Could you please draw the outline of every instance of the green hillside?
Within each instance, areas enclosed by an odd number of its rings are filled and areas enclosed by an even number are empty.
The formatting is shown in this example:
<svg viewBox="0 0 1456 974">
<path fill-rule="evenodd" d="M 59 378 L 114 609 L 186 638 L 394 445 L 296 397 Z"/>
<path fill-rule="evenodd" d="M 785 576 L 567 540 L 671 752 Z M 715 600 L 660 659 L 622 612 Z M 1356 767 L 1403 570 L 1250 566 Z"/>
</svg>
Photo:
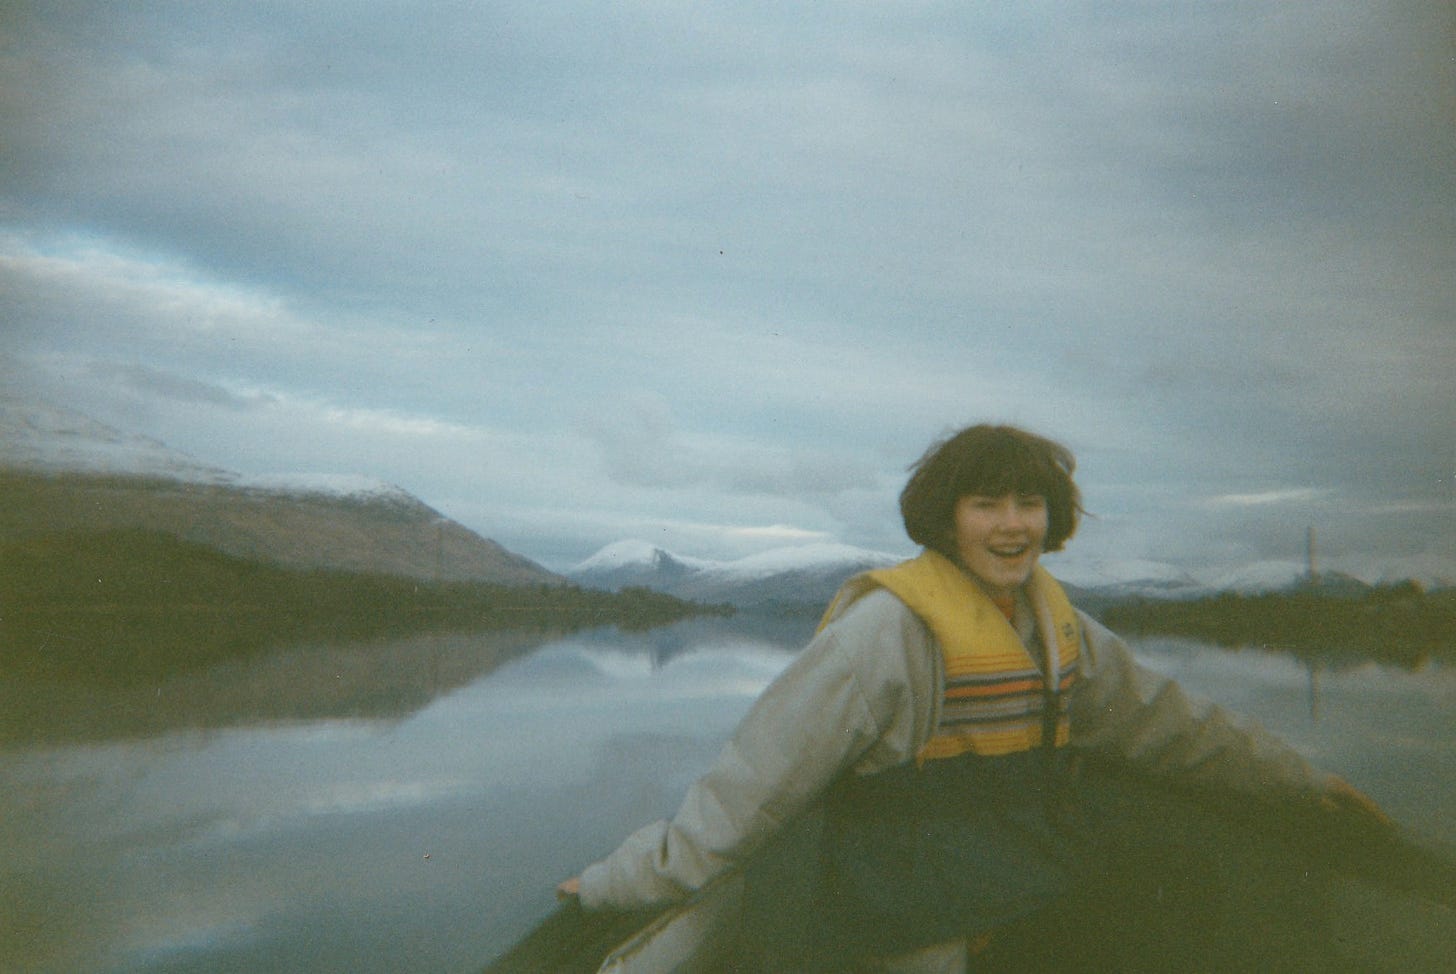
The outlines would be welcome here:
<svg viewBox="0 0 1456 974">
<path fill-rule="evenodd" d="M 0 544 L 0 667 L 17 676 L 129 682 L 201 667 L 301 639 L 348 641 L 386 634 L 445 629 L 528 628 L 567 629 L 610 624 L 640 629 L 710 610 L 644 589 L 611 594 L 563 585 L 508 586 L 469 582 L 428 582 L 393 576 L 335 571 L 304 571 L 235 557 L 158 532 L 121 530 L 98 533 L 66 533 Z"/>
</svg>

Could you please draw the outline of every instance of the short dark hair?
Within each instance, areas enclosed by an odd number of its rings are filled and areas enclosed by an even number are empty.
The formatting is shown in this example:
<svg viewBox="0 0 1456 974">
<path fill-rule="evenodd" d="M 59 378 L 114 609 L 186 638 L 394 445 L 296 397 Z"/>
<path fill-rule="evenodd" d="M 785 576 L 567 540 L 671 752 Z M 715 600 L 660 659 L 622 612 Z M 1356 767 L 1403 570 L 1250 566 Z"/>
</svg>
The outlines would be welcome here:
<svg viewBox="0 0 1456 974">
<path fill-rule="evenodd" d="M 954 539 L 954 512 L 957 501 L 967 495 L 998 497 L 1008 493 L 1041 495 L 1048 506 L 1048 529 L 1042 550 L 1059 551 L 1076 529 L 1082 510 L 1080 493 L 1072 478 L 1076 462 L 1070 450 L 1058 443 L 1012 426 L 982 424 L 968 427 L 933 444 L 910 468 L 912 474 L 900 496 L 900 509 L 907 532 L 914 542 L 957 560 Z"/>
</svg>

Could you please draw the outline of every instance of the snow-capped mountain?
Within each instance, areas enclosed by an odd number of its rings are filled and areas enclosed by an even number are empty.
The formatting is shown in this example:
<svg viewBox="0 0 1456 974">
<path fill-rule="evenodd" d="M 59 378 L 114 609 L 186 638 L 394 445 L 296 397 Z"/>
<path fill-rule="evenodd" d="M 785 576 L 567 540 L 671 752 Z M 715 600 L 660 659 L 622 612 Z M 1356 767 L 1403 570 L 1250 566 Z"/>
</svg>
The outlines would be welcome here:
<svg viewBox="0 0 1456 974">
<path fill-rule="evenodd" d="M 1428 552 L 1401 556 L 1379 556 L 1363 558 L 1357 562 L 1343 559 L 1332 562 L 1333 567 L 1373 585 L 1386 585 L 1413 580 L 1429 591 L 1456 587 L 1456 558 Z"/>
<path fill-rule="evenodd" d="M 1309 569 L 1305 563 L 1290 561 L 1262 561 L 1219 569 L 1200 576 L 1170 563 L 1132 559 L 1117 561 L 1073 562 L 1062 565 L 1054 559 L 1048 559 L 1047 568 L 1063 582 L 1100 598 L 1201 598 L 1222 593 L 1249 595 L 1295 590 L 1309 584 Z M 1333 574 L 1324 576 L 1324 581 L 1334 585 L 1362 584 L 1347 575 Z"/>
<path fill-rule="evenodd" d="M 893 564 L 903 557 L 832 542 L 775 549 L 703 569 L 680 587 L 681 597 L 706 602 L 731 602 L 735 604 L 807 603 L 817 606 L 825 605 L 847 578 L 857 573 Z"/>
<path fill-rule="evenodd" d="M 206 464 L 153 438 L 126 432 L 72 410 L 43 403 L 33 403 L 0 394 L 0 468 L 55 474 L 70 473 L 156 478 L 187 483 L 221 485 L 265 493 L 320 496 L 398 504 L 421 503 L 407 491 L 379 479 L 357 475 L 305 473 L 272 474 L 249 477 Z"/>
<path fill-rule="evenodd" d="M 1078 560 L 1060 554 L 1048 556 L 1043 563 L 1053 575 L 1065 583 L 1106 598 L 1199 598 L 1223 593 L 1254 594 L 1293 591 L 1311 586 L 1308 561 L 1289 559 L 1267 559 L 1240 564 L 1207 567 L 1194 571 L 1164 562 L 1145 560 Z M 1427 553 L 1396 556 L 1345 555 L 1328 560 L 1318 571 L 1318 588 L 1327 595 L 1357 595 L 1375 586 L 1414 580 L 1428 591 L 1450 588 L 1456 583 L 1456 559 Z"/>
<path fill-rule="evenodd" d="M 840 544 L 816 544 L 779 548 L 731 561 L 716 561 L 682 556 L 642 541 L 629 540 L 612 543 L 566 572 L 568 578 L 583 586 L 617 589 L 630 585 L 649 587 L 695 601 L 746 606 L 778 604 L 811 604 L 823 606 L 846 578 L 861 571 L 893 564 L 904 557 Z"/>
<path fill-rule="evenodd" d="M 75 472 L 157 477 L 197 483 L 232 483 L 238 478 L 227 471 L 207 465 L 156 440 L 137 434 L 124 432 L 85 415 L 53 405 L 0 395 L 0 467 L 50 473 Z"/>
<path fill-rule="evenodd" d="M 678 556 L 644 541 L 622 540 L 608 545 L 589 558 L 573 567 L 567 574 L 574 582 L 585 587 L 614 590 L 630 587 L 645 587 L 666 591 L 694 574 L 711 566 L 712 562 Z"/>
<path fill-rule="evenodd" d="M 1357 596 L 1369 591 L 1372 584 L 1353 575 L 1337 571 L 1321 571 L 1316 578 L 1312 578 L 1307 564 L 1294 561 L 1276 559 L 1259 561 L 1214 573 L 1206 582 L 1169 594 L 1178 598 L 1198 598 L 1227 593 L 1246 595 L 1280 593 L 1317 588 L 1320 594 L 1340 597 Z"/>
<path fill-rule="evenodd" d="M 0 543 L 43 533 L 92 533 L 126 529 L 157 531 L 211 546 L 229 554 L 306 568 L 323 567 L 394 574 L 431 579 L 467 579 L 510 584 L 560 582 L 559 576 L 460 525 L 397 486 L 366 477 L 298 474 L 251 478 L 208 465 L 152 439 L 120 430 L 69 409 L 0 396 Z"/>
<path fill-rule="evenodd" d="M 1310 587 L 1311 579 L 1307 562 L 1274 559 L 1211 570 L 1201 576 L 1179 567 L 1156 561 L 1141 561 L 1081 563 L 1066 570 L 1055 564 L 1047 565 L 1053 574 L 1066 583 L 1101 600 L 1133 598 L 1171 599 L 1196 599 L 1227 593 L 1250 595 L 1293 591 Z M 1341 596 L 1357 595 L 1369 589 L 1379 578 L 1364 579 L 1343 571 L 1321 571 L 1317 585 L 1323 594 Z"/>
<path fill-rule="evenodd" d="M 629 540 L 612 543 L 566 572 L 568 579 L 585 586 L 610 589 L 643 586 L 701 602 L 728 602 L 741 607 L 770 604 L 824 606 L 844 580 L 858 572 L 896 563 L 905 556 L 837 544 L 817 544 L 775 549 L 733 561 L 715 561 L 684 556 L 643 541 Z M 1130 598 L 1193 599 L 1224 593 L 1254 594 L 1293 591 L 1309 586 L 1308 565 L 1294 561 L 1261 561 L 1200 575 L 1166 562 L 1137 559 L 1063 562 L 1061 556 L 1049 556 L 1045 564 L 1049 571 L 1089 605 L 1112 603 Z M 1332 569 L 1319 574 L 1321 592 L 1338 596 L 1358 595 L 1376 584 L 1414 578 L 1428 589 L 1450 587 L 1449 577 L 1439 573 L 1451 567 L 1444 561 L 1427 559 L 1416 565 L 1407 561 L 1371 563 L 1361 575 Z M 1397 574 L 1405 567 L 1426 567 L 1425 575 Z"/>
<path fill-rule="evenodd" d="M 1076 588 L 1108 595 L 1147 596 L 1167 596 L 1194 589 L 1201 585 L 1200 580 L 1185 569 L 1168 563 L 1143 559 L 1062 561 L 1060 555 L 1045 557 L 1043 564 L 1056 579 Z"/>
</svg>

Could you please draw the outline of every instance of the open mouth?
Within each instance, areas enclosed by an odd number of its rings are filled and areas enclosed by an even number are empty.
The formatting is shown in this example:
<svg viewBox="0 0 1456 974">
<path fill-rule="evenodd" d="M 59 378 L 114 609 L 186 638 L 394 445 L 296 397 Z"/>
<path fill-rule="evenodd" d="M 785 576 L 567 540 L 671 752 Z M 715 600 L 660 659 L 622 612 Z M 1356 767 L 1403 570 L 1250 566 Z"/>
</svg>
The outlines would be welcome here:
<svg viewBox="0 0 1456 974">
<path fill-rule="evenodd" d="M 988 549 L 992 554 L 998 557 L 1011 559 L 1020 557 L 1026 553 L 1030 547 L 1027 543 L 1013 546 L 989 546 Z"/>
</svg>

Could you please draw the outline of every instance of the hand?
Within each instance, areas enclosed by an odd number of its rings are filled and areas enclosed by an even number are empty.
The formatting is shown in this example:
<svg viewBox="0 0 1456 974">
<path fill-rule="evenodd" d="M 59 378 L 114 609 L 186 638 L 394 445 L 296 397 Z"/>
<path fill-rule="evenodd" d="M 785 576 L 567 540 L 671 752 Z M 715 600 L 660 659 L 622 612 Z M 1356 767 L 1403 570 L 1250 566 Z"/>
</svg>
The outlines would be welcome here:
<svg viewBox="0 0 1456 974">
<path fill-rule="evenodd" d="M 1391 829 L 1395 824 L 1374 800 L 1341 777 L 1334 777 L 1320 801 L 1321 807 L 1330 812 L 1346 817 L 1352 821 L 1383 829 Z"/>
<path fill-rule="evenodd" d="M 559 901 L 564 901 L 575 897 L 579 897 L 580 891 L 580 877 L 576 876 L 561 882 L 556 888 L 556 896 Z"/>
</svg>

